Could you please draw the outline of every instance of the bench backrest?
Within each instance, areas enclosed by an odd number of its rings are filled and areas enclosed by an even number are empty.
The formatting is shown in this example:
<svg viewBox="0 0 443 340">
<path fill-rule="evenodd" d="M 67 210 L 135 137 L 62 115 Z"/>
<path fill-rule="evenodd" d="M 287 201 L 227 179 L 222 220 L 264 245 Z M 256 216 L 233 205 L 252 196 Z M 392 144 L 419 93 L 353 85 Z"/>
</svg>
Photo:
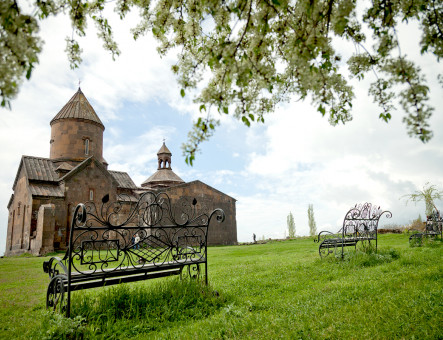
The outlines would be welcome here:
<svg viewBox="0 0 443 340">
<path fill-rule="evenodd" d="M 340 230 L 343 238 L 355 237 L 359 237 L 373 239 L 377 239 L 377 230 L 380 217 L 385 214 L 387 218 L 392 218 L 392 213 L 388 211 L 384 211 L 378 206 L 373 205 L 370 203 L 366 203 L 362 204 L 356 204 L 354 208 L 350 209 L 346 214 L 344 220 L 342 229 Z"/>
<path fill-rule="evenodd" d="M 182 199 L 173 206 L 168 195 L 164 193 L 145 192 L 138 199 L 125 195 L 119 196 L 116 202 L 110 203 L 108 194 L 103 198 L 100 207 L 92 202 L 78 205 L 75 210 L 70 234 L 69 247 L 65 257 L 69 262 L 69 272 L 78 272 L 87 275 L 93 275 L 98 271 L 111 271 L 129 268 L 138 268 L 146 266 L 161 266 L 168 263 L 199 263 L 206 262 L 208 230 L 211 220 L 215 219 L 220 222 L 224 220 L 224 212 L 220 209 L 216 209 L 210 213 L 199 211 L 196 198 L 191 202 Z"/>
<path fill-rule="evenodd" d="M 434 235 L 442 234 L 443 222 L 443 217 L 441 216 L 439 211 L 433 211 L 432 215 L 431 216 L 427 216 L 426 227 L 426 231 L 424 231 L 428 234 L 436 234 Z"/>
</svg>

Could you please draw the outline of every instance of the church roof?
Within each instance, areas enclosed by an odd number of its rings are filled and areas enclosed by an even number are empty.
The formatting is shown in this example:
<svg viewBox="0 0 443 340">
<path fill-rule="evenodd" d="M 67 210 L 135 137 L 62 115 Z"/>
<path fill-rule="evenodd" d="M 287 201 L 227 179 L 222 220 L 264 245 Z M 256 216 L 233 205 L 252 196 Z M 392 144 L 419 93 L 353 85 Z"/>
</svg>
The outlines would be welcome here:
<svg viewBox="0 0 443 340">
<path fill-rule="evenodd" d="M 50 159 L 30 156 L 23 156 L 14 182 L 13 189 L 14 191 L 21 171 L 24 168 L 25 175 L 29 181 L 29 190 L 33 196 L 41 196 L 64 197 L 64 189 L 59 185 L 58 180 L 59 176 L 55 171 L 55 167 Z"/>
<path fill-rule="evenodd" d="M 55 170 L 56 171 L 70 171 L 75 167 L 66 162 L 64 162 L 58 166 Z"/>
<path fill-rule="evenodd" d="M 157 154 L 157 155 L 164 154 L 170 154 L 172 155 L 171 151 L 169 150 L 165 144 L 165 142 L 163 142 L 163 144 L 159 150 Z"/>
<path fill-rule="evenodd" d="M 137 187 L 128 174 L 129 173 L 119 171 L 115 171 L 109 170 L 109 172 L 114 178 L 118 183 L 119 188 L 137 189 Z"/>
<path fill-rule="evenodd" d="M 158 170 L 140 185 L 143 187 L 160 184 L 168 184 L 166 185 L 185 183 L 179 176 L 174 173 L 171 169 L 164 168 Z"/>
<path fill-rule="evenodd" d="M 79 119 L 91 121 L 105 128 L 103 124 L 83 93 L 80 88 L 78 90 L 53 119 L 51 120 L 50 125 L 52 125 L 55 121 L 63 119 Z"/>
<path fill-rule="evenodd" d="M 62 181 L 78 172 L 94 158 L 92 156 L 75 167 L 67 163 L 63 163 L 57 169 L 55 164 L 50 159 L 30 156 L 23 156 L 14 182 L 13 189 L 14 191 L 22 168 L 24 169 L 25 175 L 30 182 L 29 188 L 33 196 L 40 196 L 63 197 L 64 193 L 63 188 L 59 185 L 61 180 Z M 126 172 L 108 170 L 109 173 L 117 183 L 118 187 L 130 189 L 137 189 L 137 187 Z M 66 175 L 60 178 L 56 171 L 56 170 L 60 169 L 70 170 Z"/>
<path fill-rule="evenodd" d="M 29 186 L 32 196 L 59 197 L 64 197 L 64 192 L 63 187 L 57 184 L 56 185 L 31 183 Z"/>
<path fill-rule="evenodd" d="M 23 156 L 13 185 L 13 190 L 15 190 L 15 187 L 22 168 L 24 168 L 26 175 L 29 180 L 41 181 L 50 182 L 54 182 L 58 181 L 59 176 L 55 171 L 54 165 L 50 159 L 46 158 L 37 157 L 29 156 Z"/>
</svg>

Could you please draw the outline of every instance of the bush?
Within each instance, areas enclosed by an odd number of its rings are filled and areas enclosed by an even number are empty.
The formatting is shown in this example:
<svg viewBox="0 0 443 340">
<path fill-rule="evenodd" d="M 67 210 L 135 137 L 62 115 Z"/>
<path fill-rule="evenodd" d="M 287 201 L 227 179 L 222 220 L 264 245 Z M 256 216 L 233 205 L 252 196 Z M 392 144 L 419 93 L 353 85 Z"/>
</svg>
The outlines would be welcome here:
<svg viewBox="0 0 443 340">
<path fill-rule="evenodd" d="M 375 249 L 370 249 L 366 251 L 354 251 L 345 253 L 344 259 L 339 255 L 335 256 L 335 261 L 342 264 L 346 266 L 363 267 L 369 267 L 374 266 L 385 263 L 389 263 L 400 258 L 400 254 L 398 250 L 392 248 L 386 249 L 382 248 L 375 252 Z"/>
<path fill-rule="evenodd" d="M 46 312 L 42 312 L 42 326 L 36 331 L 35 338 L 47 340 L 52 339 L 83 339 L 86 331 L 85 323 L 85 319 L 80 316 L 78 316 L 72 319 L 71 318 L 67 318 L 62 315 L 52 312 Z"/>
<path fill-rule="evenodd" d="M 155 283 L 148 286 L 144 284 L 139 285 L 129 284 L 123 284 L 99 290 L 82 292 L 73 300 L 72 315 L 80 315 L 85 317 L 88 323 L 92 323 L 99 327 L 108 327 L 116 322 L 130 320 L 143 321 L 139 326 L 141 331 L 161 329 L 169 322 L 183 321 L 190 319 L 202 319 L 213 313 L 225 305 L 226 299 L 218 293 L 213 291 L 207 286 L 196 280 L 184 280 L 174 279 Z"/>
</svg>

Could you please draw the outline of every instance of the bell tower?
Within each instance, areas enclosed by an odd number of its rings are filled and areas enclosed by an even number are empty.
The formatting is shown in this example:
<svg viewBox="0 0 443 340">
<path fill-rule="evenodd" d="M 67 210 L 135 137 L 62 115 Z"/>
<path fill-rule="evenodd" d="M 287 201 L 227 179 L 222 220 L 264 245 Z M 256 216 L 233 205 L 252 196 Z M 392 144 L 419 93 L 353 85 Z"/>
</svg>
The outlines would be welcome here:
<svg viewBox="0 0 443 340">
<path fill-rule="evenodd" d="M 152 189 L 157 189 L 166 188 L 180 184 L 186 183 L 178 176 L 174 173 L 171 167 L 171 160 L 172 154 L 165 144 L 163 140 L 163 144 L 157 154 L 158 158 L 158 167 L 157 171 L 141 184 L 141 188 Z"/>
<path fill-rule="evenodd" d="M 163 144 L 157 154 L 158 158 L 158 170 L 163 169 L 171 169 L 171 158 L 172 154 L 165 144 L 165 141 L 163 141 Z"/>
<path fill-rule="evenodd" d="M 93 155 L 107 167 L 107 164 L 103 157 L 103 134 L 105 127 L 83 93 L 80 88 L 51 121 L 50 159 L 55 163 L 67 163 L 74 166 Z"/>
</svg>

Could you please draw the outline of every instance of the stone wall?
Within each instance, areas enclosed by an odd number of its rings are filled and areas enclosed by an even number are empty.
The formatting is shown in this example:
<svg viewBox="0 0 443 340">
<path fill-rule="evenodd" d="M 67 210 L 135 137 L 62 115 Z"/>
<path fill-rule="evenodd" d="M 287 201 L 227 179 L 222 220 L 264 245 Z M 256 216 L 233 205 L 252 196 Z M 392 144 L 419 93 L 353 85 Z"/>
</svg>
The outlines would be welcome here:
<svg viewBox="0 0 443 340">
<path fill-rule="evenodd" d="M 54 204 L 45 204 L 41 205 L 38 211 L 37 223 L 36 236 L 33 240 L 32 245 L 32 254 L 37 255 L 44 255 L 55 250 L 54 247 L 55 218 L 56 209 Z"/>
<path fill-rule="evenodd" d="M 165 191 L 171 199 L 173 204 L 177 204 L 181 201 L 186 200 L 190 203 L 195 198 L 197 201 L 197 206 L 198 211 L 209 213 L 217 208 L 221 208 L 225 213 L 225 220 L 222 224 L 215 221 L 211 221 L 208 234 L 208 245 L 232 245 L 237 244 L 237 236 L 236 213 L 235 199 L 199 181 L 194 181 L 166 189 Z"/>
<path fill-rule="evenodd" d="M 14 198 L 9 207 L 8 226 L 5 255 L 17 255 L 25 252 L 30 249 L 29 237 L 30 231 L 30 224 L 32 213 L 32 199 L 27 186 L 27 181 L 23 168 L 20 173 L 15 187 Z"/>
<path fill-rule="evenodd" d="M 81 161 L 93 155 L 100 161 L 104 163 L 103 154 L 103 127 L 100 126 L 89 121 L 80 121 L 77 119 L 62 119 L 54 122 L 51 127 L 51 137 L 50 158 L 53 160 L 65 161 L 75 166 Z M 85 155 L 85 139 L 89 139 L 89 153 Z"/>
</svg>

